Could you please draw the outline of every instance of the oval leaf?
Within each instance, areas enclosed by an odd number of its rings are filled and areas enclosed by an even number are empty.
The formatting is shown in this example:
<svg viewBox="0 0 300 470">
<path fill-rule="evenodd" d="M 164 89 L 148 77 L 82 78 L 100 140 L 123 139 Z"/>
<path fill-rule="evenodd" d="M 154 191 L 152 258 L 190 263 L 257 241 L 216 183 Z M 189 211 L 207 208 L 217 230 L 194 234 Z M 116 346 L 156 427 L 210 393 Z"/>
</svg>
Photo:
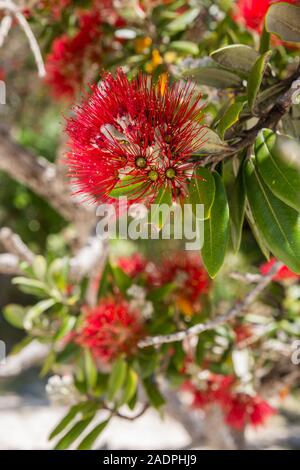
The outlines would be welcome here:
<svg viewBox="0 0 300 470">
<path fill-rule="evenodd" d="M 184 73 L 184 75 L 190 77 L 194 80 L 199 84 L 217 88 L 220 89 L 233 88 L 240 87 L 242 83 L 241 78 L 237 75 L 233 73 L 223 69 L 216 67 L 204 67 L 194 68 L 189 71 Z"/>
<path fill-rule="evenodd" d="M 236 178 L 230 193 L 229 200 L 230 211 L 231 231 L 231 235 L 233 247 L 236 252 L 238 251 L 240 246 L 241 240 L 243 223 L 244 219 L 246 198 L 243 177 L 243 165 L 241 164 Z"/>
<path fill-rule="evenodd" d="M 257 165 L 260 173 L 264 181 L 276 196 L 293 208 L 300 211 L 300 146 L 299 142 L 287 136 L 279 135 L 268 129 L 264 129 L 258 135 L 255 146 L 255 153 Z"/>
<path fill-rule="evenodd" d="M 252 159 L 245 166 L 245 180 L 247 195 L 252 213 L 257 226 L 269 248 L 272 253 L 292 270 L 300 274 L 300 214 L 290 207 L 285 204 L 273 194 L 260 177 Z"/>
<path fill-rule="evenodd" d="M 118 359 L 115 363 L 112 369 L 112 371 L 109 378 L 107 395 L 109 400 L 112 401 L 117 393 L 123 385 L 126 378 L 127 366 L 126 362 L 122 359 Z"/>
<path fill-rule="evenodd" d="M 258 59 L 259 55 L 255 50 L 248 46 L 240 44 L 234 44 L 219 49 L 215 51 L 210 55 L 213 60 L 221 66 L 225 68 L 233 70 L 239 73 L 248 74 L 256 61 Z"/>
<path fill-rule="evenodd" d="M 250 73 L 248 80 L 247 87 L 248 99 L 249 107 L 253 113 L 256 102 L 257 96 L 261 86 L 262 81 L 267 65 L 272 53 L 271 51 L 267 51 L 267 52 L 261 55 L 257 60 L 253 66 Z"/>
<path fill-rule="evenodd" d="M 91 449 L 93 445 L 96 440 L 106 427 L 110 420 L 106 420 L 95 427 L 82 441 L 79 445 L 77 449 L 80 450 L 87 450 Z"/>
<path fill-rule="evenodd" d="M 228 242 L 229 228 L 229 210 L 227 198 L 224 186 L 221 178 L 218 173 L 214 173 L 215 185 L 216 189 L 214 202 L 211 211 L 210 218 L 204 222 L 204 245 L 202 249 L 202 254 L 203 262 L 211 278 L 215 277 L 223 264 L 225 257 Z"/>
<path fill-rule="evenodd" d="M 244 107 L 245 103 L 246 102 L 236 102 L 229 106 L 229 107 L 221 119 L 218 125 L 218 130 L 221 137 L 223 139 L 225 135 L 227 129 L 231 127 L 238 121 L 240 114 Z"/>
<path fill-rule="evenodd" d="M 204 219 L 209 218 L 212 205 L 214 200 L 215 194 L 215 181 L 213 176 L 211 172 L 206 168 L 202 167 L 197 167 L 194 173 L 189 186 L 189 202 L 192 206 L 192 211 L 196 217 L 196 204 L 204 204 Z"/>
<path fill-rule="evenodd" d="M 285 41 L 290 42 L 300 42 L 300 7 L 295 5 L 280 2 L 276 4 L 271 5 L 267 13 L 265 21 L 266 30 L 271 33 L 275 34 Z"/>
</svg>

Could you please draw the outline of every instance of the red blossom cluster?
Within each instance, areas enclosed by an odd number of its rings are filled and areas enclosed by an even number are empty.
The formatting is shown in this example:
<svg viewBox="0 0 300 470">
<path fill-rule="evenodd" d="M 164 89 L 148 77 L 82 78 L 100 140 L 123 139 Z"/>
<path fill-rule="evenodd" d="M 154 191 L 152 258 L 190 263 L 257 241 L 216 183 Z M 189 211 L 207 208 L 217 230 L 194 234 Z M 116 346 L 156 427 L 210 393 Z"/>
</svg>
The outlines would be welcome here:
<svg viewBox="0 0 300 470">
<path fill-rule="evenodd" d="M 139 253 L 135 253 L 130 256 L 124 256 L 119 258 L 118 261 L 118 265 L 129 277 L 134 278 L 141 274 L 145 271 L 148 264 L 147 260 L 140 254 Z"/>
<path fill-rule="evenodd" d="M 235 377 L 232 375 L 223 376 L 225 375 L 210 373 L 209 378 L 205 380 L 201 389 L 194 385 L 191 381 L 187 381 L 183 386 L 183 390 L 192 394 L 192 407 L 198 409 L 204 409 L 210 405 L 214 404 L 218 404 L 224 413 L 225 421 L 228 425 L 236 429 L 242 429 L 247 425 L 258 426 L 264 424 L 267 419 L 275 413 L 275 409 L 266 401 L 258 395 L 251 395 L 244 393 L 238 392 L 234 390 L 235 382 Z"/>
<path fill-rule="evenodd" d="M 138 342 L 144 335 L 143 323 L 139 312 L 135 311 L 131 307 L 124 299 L 107 298 L 102 300 L 95 308 L 86 308 L 84 321 L 82 326 L 76 337 L 76 342 L 82 346 L 89 349 L 95 358 L 99 359 L 103 362 L 111 362 L 123 354 L 127 356 L 134 353 Z"/>
<path fill-rule="evenodd" d="M 234 9 L 233 17 L 235 21 L 236 21 L 250 29 L 259 32 L 261 32 L 263 28 L 264 19 L 268 10 L 271 5 L 275 3 L 278 3 L 282 0 L 237 0 Z M 287 3 L 294 4 L 300 4 L 300 0 L 283 0 Z"/>
<path fill-rule="evenodd" d="M 276 281 L 289 280 L 287 279 L 294 280 L 298 280 L 300 279 L 300 275 L 295 273 L 292 271 L 286 266 L 282 266 L 276 274 L 274 275 L 273 280 Z M 260 268 L 260 271 L 262 275 L 266 275 L 270 272 L 277 260 L 274 257 L 267 262 L 263 264 Z"/>
<path fill-rule="evenodd" d="M 78 187 L 78 192 L 87 195 L 89 200 L 101 202 L 106 201 L 118 204 L 118 197 L 110 193 L 114 190 L 126 192 L 131 203 L 136 202 L 151 203 L 161 191 L 169 190 L 174 200 L 181 200 L 187 193 L 187 181 L 193 170 L 193 165 L 190 161 L 191 155 L 199 150 L 203 143 L 202 111 L 200 103 L 201 95 L 195 92 L 195 85 L 188 82 L 184 83 L 180 81 L 170 85 L 164 76 L 155 84 L 152 79 L 141 74 L 130 81 L 120 68 L 115 75 L 105 74 L 100 84 L 92 86 L 92 95 L 74 110 L 74 116 L 68 120 L 67 129 L 70 139 L 70 151 L 67 158 L 71 176 Z"/>
</svg>

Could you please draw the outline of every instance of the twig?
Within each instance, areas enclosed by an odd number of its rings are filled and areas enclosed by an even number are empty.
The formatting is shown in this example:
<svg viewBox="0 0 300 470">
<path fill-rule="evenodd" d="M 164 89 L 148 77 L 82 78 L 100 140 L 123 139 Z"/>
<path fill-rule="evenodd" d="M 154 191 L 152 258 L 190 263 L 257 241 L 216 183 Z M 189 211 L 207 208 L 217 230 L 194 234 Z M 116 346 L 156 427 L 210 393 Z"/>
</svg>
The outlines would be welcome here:
<svg viewBox="0 0 300 470">
<path fill-rule="evenodd" d="M 0 273 L 3 274 L 9 275 L 20 274 L 21 272 L 19 268 L 19 261 L 20 261 L 18 257 L 12 254 L 8 253 L 3 253 L 5 254 L 0 254 Z"/>
<path fill-rule="evenodd" d="M 21 146 L 13 140 L 5 128 L 0 127 L 0 170 L 4 171 L 14 179 L 24 184 L 47 201 L 51 205 L 67 220 L 76 224 L 77 236 L 85 241 L 87 235 L 90 231 L 96 220 L 92 206 L 87 207 L 77 202 L 68 189 L 67 183 L 62 175 L 57 172 L 56 166 L 42 157 L 38 157 L 27 149 Z"/>
<path fill-rule="evenodd" d="M 215 165 L 220 162 L 235 155 L 240 151 L 253 145 L 259 131 L 265 128 L 275 128 L 281 119 L 289 110 L 293 104 L 293 97 L 295 93 L 295 88 L 293 85 L 297 82 L 300 77 L 300 65 L 296 71 L 292 76 L 285 80 L 286 85 L 288 88 L 283 94 L 278 97 L 273 106 L 266 114 L 262 116 L 254 127 L 240 135 L 239 141 L 235 144 L 219 153 L 214 154 L 202 159 L 196 158 L 192 160 L 201 166 L 211 164 Z"/>
<path fill-rule="evenodd" d="M 14 377 L 33 366 L 41 363 L 46 358 L 49 351 L 48 345 L 42 344 L 37 341 L 33 341 L 20 352 L 16 355 L 9 356 L 4 364 L 0 366 L 0 378 L 7 378 Z"/>
<path fill-rule="evenodd" d="M 6 15 L 2 20 L 0 26 L 0 47 L 2 47 L 7 36 L 10 30 L 12 23 L 12 18 L 10 15 Z"/>
<path fill-rule="evenodd" d="M 35 256 L 33 252 L 27 247 L 18 235 L 14 233 L 11 229 L 5 227 L 0 230 L 0 241 L 3 246 L 9 253 L 18 257 L 19 261 L 25 261 L 31 264 Z"/>
<path fill-rule="evenodd" d="M 19 7 L 12 2 L 12 0 L 5 0 L 0 2 L 0 8 L 5 10 L 11 13 L 16 19 L 23 30 L 27 38 L 32 52 L 34 56 L 38 71 L 39 77 L 44 77 L 46 74 L 44 63 L 40 49 L 37 41 L 25 17 L 22 13 Z"/>
<path fill-rule="evenodd" d="M 258 297 L 261 292 L 265 289 L 272 280 L 275 275 L 283 265 L 281 262 L 276 262 L 268 274 L 262 278 L 260 282 L 245 296 L 244 300 L 237 303 L 224 314 L 219 316 L 214 319 L 204 323 L 197 324 L 192 327 L 182 331 L 167 335 L 160 335 L 146 338 L 138 343 L 138 348 L 143 348 L 151 346 L 158 346 L 167 343 L 182 341 L 186 338 L 199 335 L 205 331 L 214 329 L 218 326 L 223 325 L 237 316 Z"/>
<path fill-rule="evenodd" d="M 247 283 L 257 283 L 261 281 L 264 277 L 263 275 L 250 273 L 245 273 L 233 272 L 229 274 L 229 277 L 235 280 L 236 280 Z"/>
</svg>

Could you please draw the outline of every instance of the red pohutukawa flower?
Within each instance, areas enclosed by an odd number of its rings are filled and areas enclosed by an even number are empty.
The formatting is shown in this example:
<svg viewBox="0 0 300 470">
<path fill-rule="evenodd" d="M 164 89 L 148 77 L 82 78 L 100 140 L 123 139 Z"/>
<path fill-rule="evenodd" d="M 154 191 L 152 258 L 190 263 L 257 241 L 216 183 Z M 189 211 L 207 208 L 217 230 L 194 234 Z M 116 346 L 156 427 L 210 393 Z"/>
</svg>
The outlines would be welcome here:
<svg viewBox="0 0 300 470">
<path fill-rule="evenodd" d="M 273 280 L 278 281 L 280 281 L 288 279 L 297 280 L 295 279 L 300 279 L 300 275 L 290 270 L 287 266 L 282 266 L 284 267 L 280 268 L 278 272 L 274 275 Z M 270 271 L 276 262 L 276 258 L 272 258 L 271 260 L 265 263 L 260 267 L 260 271 L 262 275 L 267 275 Z"/>
<path fill-rule="evenodd" d="M 201 122 L 203 117 L 200 104 L 201 96 L 190 82 L 184 83 L 180 81 L 170 85 L 163 76 L 155 85 L 149 77 L 140 75 L 130 82 L 122 70 L 118 70 L 115 76 L 105 74 L 100 84 L 93 85 L 91 96 L 83 100 L 82 104 L 74 110 L 75 115 L 67 122 L 67 131 L 70 137 L 70 152 L 67 157 L 71 175 L 77 184 L 79 192 L 87 195 L 90 200 L 101 202 L 109 200 L 116 202 L 110 195 L 114 188 L 128 192 L 130 184 L 130 202 L 152 202 L 162 188 L 170 188 L 174 201 L 186 194 L 187 179 L 193 170 L 193 165 L 190 161 L 191 155 L 199 150 L 203 142 L 205 133 Z"/>
<path fill-rule="evenodd" d="M 242 24 L 248 28 L 256 31 L 261 32 L 265 16 L 271 4 L 277 3 L 282 0 L 237 0 L 234 10 L 233 16 L 236 21 Z M 300 0 L 285 0 L 286 3 L 296 4 L 300 4 Z"/>
<path fill-rule="evenodd" d="M 236 429 L 242 429 L 248 424 L 255 426 L 263 425 L 269 417 L 273 415 L 276 411 L 270 404 L 258 395 L 251 395 L 244 393 L 237 392 L 233 389 L 235 382 L 235 378 L 231 375 L 226 376 L 211 373 L 206 382 L 200 390 L 192 382 L 188 381 L 183 385 L 183 390 L 189 392 L 192 396 L 192 407 L 203 409 L 212 404 L 218 404 L 223 411 L 225 420 L 228 425 Z"/>
<path fill-rule="evenodd" d="M 79 14 L 79 30 L 72 37 L 65 34 L 56 38 L 53 43 L 51 51 L 46 60 L 46 68 L 47 72 L 46 81 L 51 88 L 53 93 L 56 98 L 65 98 L 72 99 L 83 82 L 85 74 L 85 67 L 93 61 L 99 61 L 101 57 L 101 49 L 99 45 L 99 39 L 102 33 L 101 24 L 102 26 L 102 20 L 98 10 L 92 10 L 91 12 Z"/>
<path fill-rule="evenodd" d="M 138 312 L 132 309 L 128 303 L 122 299 L 117 300 L 108 298 L 101 301 L 98 306 L 91 309 L 86 309 L 84 322 L 82 328 L 78 334 L 76 341 L 82 346 L 90 349 L 94 357 L 105 362 L 111 362 L 122 354 L 131 355 L 136 351 L 138 341 L 144 336 L 144 332 L 142 320 Z"/>
</svg>

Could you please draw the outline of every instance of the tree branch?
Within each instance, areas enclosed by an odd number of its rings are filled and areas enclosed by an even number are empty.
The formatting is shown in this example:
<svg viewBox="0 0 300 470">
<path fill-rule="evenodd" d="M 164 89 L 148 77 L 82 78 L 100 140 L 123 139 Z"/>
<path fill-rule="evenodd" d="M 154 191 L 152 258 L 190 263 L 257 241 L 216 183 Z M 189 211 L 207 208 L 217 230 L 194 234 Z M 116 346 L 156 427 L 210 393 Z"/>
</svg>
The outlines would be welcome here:
<svg viewBox="0 0 300 470">
<path fill-rule="evenodd" d="M 85 239 L 96 219 L 91 205 L 87 207 L 80 204 L 71 195 L 67 187 L 67 183 L 64 178 L 57 170 L 56 166 L 42 157 L 38 157 L 28 150 L 24 148 L 14 141 L 6 130 L 0 127 L 0 170 L 4 171 L 14 179 L 22 183 L 42 197 L 67 220 L 75 224 L 80 238 Z"/>
<path fill-rule="evenodd" d="M 209 164 L 213 164 L 215 165 L 228 157 L 232 157 L 240 151 L 249 147 L 254 144 L 259 131 L 265 128 L 275 128 L 281 119 L 290 109 L 293 104 L 293 97 L 296 91 L 299 86 L 298 81 L 300 77 L 300 65 L 294 74 L 284 81 L 287 87 L 285 92 L 279 96 L 270 110 L 261 116 L 257 124 L 249 130 L 242 133 L 239 137 L 239 141 L 235 144 L 228 148 L 228 150 L 224 150 L 219 154 L 210 155 L 200 161 L 198 156 L 196 161 L 194 158 L 194 162 L 202 166 Z"/>
<path fill-rule="evenodd" d="M 138 343 L 138 348 L 143 348 L 151 346 L 157 346 L 168 343 L 181 341 L 188 337 L 197 336 L 205 331 L 214 329 L 218 326 L 223 325 L 237 316 L 256 299 L 259 295 L 268 285 L 272 280 L 275 275 L 283 265 L 281 262 L 276 262 L 268 274 L 262 278 L 260 282 L 245 296 L 244 300 L 237 303 L 224 314 L 217 317 L 205 323 L 197 324 L 190 328 L 167 335 L 160 335 L 146 338 Z"/>
<path fill-rule="evenodd" d="M 11 254 L 16 256 L 19 261 L 25 261 L 31 264 L 35 256 L 33 252 L 27 247 L 18 235 L 14 233 L 11 229 L 5 227 L 0 230 L 0 241 L 4 248 Z"/>
</svg>

